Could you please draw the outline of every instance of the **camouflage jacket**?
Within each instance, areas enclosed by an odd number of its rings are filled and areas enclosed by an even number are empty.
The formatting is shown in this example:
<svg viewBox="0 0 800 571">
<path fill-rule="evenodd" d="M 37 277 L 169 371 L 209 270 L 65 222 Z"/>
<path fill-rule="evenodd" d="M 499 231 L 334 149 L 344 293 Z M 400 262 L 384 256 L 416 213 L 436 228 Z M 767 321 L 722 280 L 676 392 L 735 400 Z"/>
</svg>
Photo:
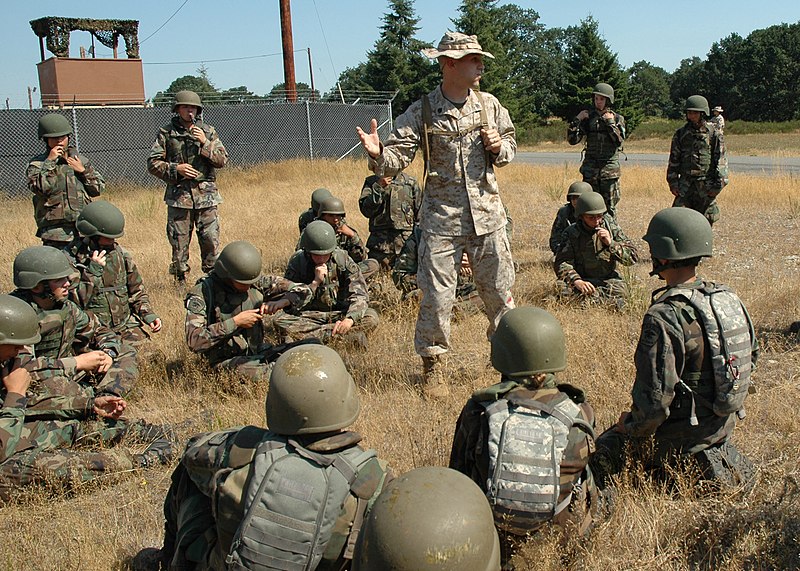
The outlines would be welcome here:
<svg viewBox="0 0 800 571">
<path fill-rule="evenodd" d="M 626 137 L 625 117 L 609 109 L 600 112 L 594 108 L 589 111 L 588 117 L 582 120 L 575 119 L 569 124 L 567 134 L 568 142 L 572 145 L 578 144 L 581 140 L 586 139 L 583 162 L 580 171 L 584 176 L 584 180 L 615 179 L 620 178 L 620 167 L 618 153 Z M 606 119 L 601 116 L 609 111 L 614 115 L 614 119 Z"/>
<path fill-rule="evenodd" d="M 316 219 L 316 216 L 312 208 L 309 208 L 301 214 L 298 219 L 298 224 L 299 232 L 301 235 L 303 231 L 308 224 Z"/>
<path fill-rule="evenodd" d="M 88 158 L 83 155 L 78 155 L 85 168 L 84 173 L 76 173 L 62 156 L 55 161 L 48 160 L 48 152 L 33 158 L 28 165 L 26 174 L 29 187 L 33 194 L 32 198 L 37 229 L 37 236 L 45 240 L 52 240 L 62 242 L 69 242 L 76 236 L 75 225 L 78 216 L 91 199 L 100 195 L 105 190 L 105 183 L 102 176 L 92 165 Z M 74 147 L 69 147 L 67 152 L 74 151 Z"/>
<path fill-rule="evenodd" d="M 575 212 L 572 204 L 568 202 L 558 210 L 552 226 L 549 241 L 549 246 L 553 254 L 557 254 L 562 242 L 564 231 L 570 226 L 576 222 Z"/>
<path fill-rule="evenodd" d="M 202 146 L 190 134 L 176 114 L 169 125 L 161 128 L 151 149 L 148 161 L 148 171 L 167 183 L 164 199 L 168 206 L 187 209 L 197 209 L 215 206 L 222 202 L 216 183 L 216 169 L 224 167 L 228 160 L 228 155 L 214 128 L 210 125 L 202 122 L 197 124 L 204 131 L 207 141 Z M 177 165 L 181 163 L 188 163 L 201 173 L 193 180 L 185 179 L 178 174 Z"/>
<path fill-rule="evenodd" d="M 368 256 L 366 248 L 364 243 L 356 230 L 351 227 L 354 233 L 354 236 L 348 236 L 338 231 L 336 235 L 338 248 L 345 251 L 356 263 L 361 262 L 367 259 Z"/>
<path fill-rule="evenodd" d="M 510 393 L 521 398 L 536 400 L 548 404 L 566 396 L 579 405 L 581 417 L 591 426 L 595 427 L 595 417 L 592 407 L 586 402 L 584 392 L 568 384 L 556 384 L 556 375 L 548 374 L 541 388 L 533 390 L 513 380 L 505 378 L 500 382 L 487 388 L 476 391 L 464 407 L 457 421 L 451 452 L 449 467 L 458 471 L 473 479 L 484 491 L 490 476 L 488 472 L 489 461 L 488 442 L 489 427 L 485 408 L 480 402 L 493 401 L 508 397 Z M 560 490 L 559 503 L 564 500 L 572 493 L 574 486 L 586 480 L 586 470 L 590 454 L 594 449 L 593 437 L 574 425 L 569 432 L 567 446 L 564 451 L 560 466 Z M 564 524 L 570 515 L 570 510 L 564 510 L 555 523 Z"/>
<path fill-rule="evenodd" d="M 728 183 L 728 167 L 723 136 L 722 132 L 717 130 L 713 123 L 702 121 L 699 127 L 688 121 L 685 125 L 676 131 L 672 139 L 666 178 L 668 184 L 672 191 L 679 191 L 681 182 L 691 182 L 697 180 L 704 180 L 707 188 L 715 194 L 720 192 Z"/>
<path fill-rule="evenodd" d="M 494 168 L 506 165 L 514 158 L 516 150 L 515 129 L 508 112 L 492 94 L 471 92 L 461 110 L 444 97 L 440 86 L 427 95 L 431 104 L 432 123 L 428 138 L 430 160 L 420 213 L 420 226 L 425 231 L 443 235 L 458 236 L 474 234 L 481 236 L 495 231 L 506 225 L 506 216 L 500 197 Z M 425 153 L 423 109 L 422 100 L 417 100 L 396 120 L 394 130 L 383 145 L 382 154 L 375 159 L 369 158 L 369 167 L 377 176 L 393 176 L 410 165 L 418 151 Z M 480 136 L 482 106 L 485 111 L 488 125 L 497 129 L 502 139 L 502 147 L 497 156 L 487 152 Z"/>
<path fill-rule="evenodd" d="M 75 291 L 79 304 L 88 312 L 95 315 L 103 325 L 118 333 L 127 328 L 140 325 L 137 319 L 148 325 L 159 318 L 153 310 L 149 298 L 144 288 L 142 278 L 130 253 L 115 242 L 114 248 L 106 253 L 105 267 L 91 260 L 91 252 L 101 249 L 88 238 L 73 242 L 67 252 L 82 275 Z"/>
<path fill-rule="evenodd" d="M 610 216 L 605 214 L 601 225 L 611 233 L 612 241 L 609 246 L 603 245 L 597 237 L 594 231 L 589 231 L 583 222 L 579 221 L 568 228 L 562 235 L 561 249 L 555 254 L 554 269 L 557 277 L 569 284 L 578 279 L 621 279 L 616 269 L 618 262 L 628 267 L 638 261 L 638 252 L 633 243 Z"/>
<path fill-rule="evenodd" d="M 264 346 L 264 322 L 259 321 L 249 329 L 237 328 L 233 318 L 243 311 L 259 308 L 265 301 L 284 298 L 288 300 L 293 308 L 302 307 L 311 297 L 311 291 L 308 286 L 275 276 L 262 276 L 245 292 L 237 292 L 213 271 L 199 279 L 196 284 L 187 294 L 185 300 L 186 313 L 185 326 L 186 341 L 191 351 L 203 354 L 213 365 L 234 357 L 257 354 Z"/>
<path fill-rule="evenodd" d="M 367 177 L 364 182 L 359 200 L 359 207 L 362 214 L 369 219 L 369 229 L 370 233 L 378 231 L 409 231 L 414 227 L 418 217 L 422 196 L 422 192 L 416 179 L 404 173 L 398 173 L 386 187 L 381 186 L 380 181 L 381 177 L 374 175 Z"/>
<path fill-rule="evenodd" d="M 343 250 L 336 248 L 327 262 L 328 275 L 325 282 L 316 289 L 310 301 L 300 308 L 300 310 L 320 311 L 339 311 L 344 313 L 355 322 L 359 321 L 364 315 L 368 307 L 368 296 L 366 283 L 356 262 Z M 315 266 L 311 259 L 303 250 L 296 252 L 289 260 L 284 277 L 294 282 L 309 284 L 314 280 Z M 290 313 L 300 313 L 293 309 Z"/>
<path fill-rule="evenodd" d="M 736 415 L 718 416 L 701 401 L 714 402 L 715 385 L 709 345 L 701 321 L 694 307 L 682 298 L 675 298 L 662 289 L 655 292 L 656 297 L 644 317 L 640 336 L 634 356 L 636 375 L 632 391 L 632 408 L 625 424 L 628 433 L 637 437 L 655 436 L 660 448 L 688 453 L 694 453 L 726 440 L 733 433 Z M 759 352 L 757 340 L 753 336 L 751 346 L 751 363 L 755 366 Z M 678 286 L 678 288 L 695 289 L 703 288 L 707 283 L 699 279 L 692 283 Z M 694 399 L 690 391 L 680 385 L 681 380 L 703 399 Z M 693 427 L 689 421 L 692 413 L 696 414 L 698 425 Z"/>
</svg>

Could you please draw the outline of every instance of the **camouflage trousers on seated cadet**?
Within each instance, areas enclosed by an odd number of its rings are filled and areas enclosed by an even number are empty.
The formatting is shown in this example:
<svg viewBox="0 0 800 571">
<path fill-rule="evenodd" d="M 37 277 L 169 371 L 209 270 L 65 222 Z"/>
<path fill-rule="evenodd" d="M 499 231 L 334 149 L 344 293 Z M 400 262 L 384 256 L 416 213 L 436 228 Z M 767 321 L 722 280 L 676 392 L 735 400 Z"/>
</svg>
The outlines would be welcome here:
<svg viewBox="0 0 800 571">
<path fill-rule="evenodd" d="M 674 199 L 672 207 L 687 207 L 697 211 L 704 215 L 711 225 L 719 220 L 720 216 L 719 208 L 716 202 L 716 197 L 718 192 L 708 189 L 705 180 L 693 180 L 681 179 L 679 183 L 679 195 Z"/>
<path fill-rule="evenodd" d="M 220 250 L 220 231 L 217 206 L 197 209 L 187 209 L 168 206 L 167 234 L 168 240 L 172 248 L 172 261 L 169 273 L 179 278 L 190 272 L 189 261 L 189 250 L 192 228 L 195 228 L 200 249 L 202 271 L 207 274 L 213 267 Z"/>
<path fill-rule="evenodd" d="M 584 178 L 584 181 L 590 184 L 595 192 L 599 193 L 603 198 L 609 215 L 616 220 L 616 207 L 620 199 L 620 186 L 618 178 L 608 179 L 590 179 Z"/>
<path fill-rule="evenodd" d="M 579 292 L 572 286 L 561 280 L 556 281 L 559 297 L 570 300 L 598 304 L 608 305 L 623 309 L 630 295 L 629 289 L 626 283 L 620 278 L 599 279 L 587 278 L 582 278 L 582 280 L 590 283 L 596 287 L 595 293 L 590 296 L 585 295 Z"/>
<path fill-rule="evenodd" d="M 88 388 L 98 395 L 105 394 L 126 397 L 133 389 L 138 376 L 138 367 L 136 359 L 136 352 L 131 345 L 122 344 L 120 354 L 115 358 L 111 367 L 105 374 L 79 371 L 70 377 L 55 374 L 40 379 L 34 380 L 28 392 L 43 398 L 54 395 L 75 396 L 75 391 L 83 387 Z"/>
<path fill-rule="evenodd" d="M 335 311 L 328 312 L 320 311 L 303 311 L 298 315 L 283 313 L 277 315 L 273 322 L 278 337 L 286 343 L 312 338 L 317 338 L 323 343 L 329 343 L 332 338 L 332 330 L 336 322 L 346 317 L 345 312 Z M 376 328 L 380 318 L 374 309 L 368 308 L 362 318 L 355 322 L 348 335 L 368 332 Z"/>
<path fill-rule="evenodd" d="M 391 270 L 406 241 L 411 234 L 411 230 L 406 231 L 375 231 L 370 234 L 366 244 L 368 251 L 368 257 L 377 261 L 385 272 Z"/>
<path fill-rule="evenodd" d="M 368 258 L 360 262 L 356 262 L 366 282 L 370 281 L 379 273 L 381 266 L 378 260 L 372 258 Z"/>
<path fill-rule="evenodd" d="M 276 345 L 265 343 L 258 347 L 255 353 L 248 355 L 240 355 L 222 361 L 213 365 L 214 369 L 230 370 L 242 375 L 253 381 L 265 380 L 269 378 L 274 362 L 285 351 L 295 346 L 306 344 L 319 344 L 321 340 L 314 338 Z"/>
</svg>

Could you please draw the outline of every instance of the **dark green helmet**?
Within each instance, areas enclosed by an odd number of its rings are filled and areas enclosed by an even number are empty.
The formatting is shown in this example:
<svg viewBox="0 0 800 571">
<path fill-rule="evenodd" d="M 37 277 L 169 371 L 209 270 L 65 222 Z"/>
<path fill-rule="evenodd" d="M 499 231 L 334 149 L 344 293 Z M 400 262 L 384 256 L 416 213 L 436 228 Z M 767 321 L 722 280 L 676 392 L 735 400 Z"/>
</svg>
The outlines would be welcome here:
<svg viewBox="0 0 800 571">
<path fill-rule="evenodd" d="M 603 197 L 598 193 L 593 191 L 582 194 L 579 197 L 575 209 L 576 216 L 580 217 L 585 214 L 604 214 L 607 210 Z"/>
<path fill-rule="evenodd" d="M 311 208 L 315 215 L 316 215 L 321 204 L 324 200 L 332 196 L 331 192 L 325 188 L 318 188 L 313 191 L 311 195 Z"/>
<path fill-rule="evenodd" d="M 654 259 L 679 260 L 701 257 L 712 257 L 713 237 L 711 226 L 704 215 L 690 208 L 673 207 L 664 209 L 654 215 L 643 238 L 649 244 L 651 255 Z"/>
<path fill-rule="evenodd" d="M 593 192 L 592 186 L 588 183 L 581 181 L 576 181 L 571 184 L 568 189 L 567 195 L 567 199 L 579 196 L 584 193 Z"/>
<path fill-rule="evenodd" d="M 317 215 L 320 216 L 324 214 L 345 216 L 345 210 L 343 202 L 339 197 L 331 196 L 321 202 Z"/>
<path fill-rule="evenodd" d="M 509 377 L 527 377 L 540 373 L 550 373 L 564 370 L 566 366 L 565 336 L 561 324 L 553 315 L 543 309 L 532 307 L 519 307 L 510 310 L 503 315 L 491 340 L 491 365 L 498 371 Z"/>
<path fill-rule="evenodd" d="M 452 469 L 440 467 L 421 467 L 402 474 L 389 483 L 377 498 L 358 538 L 353 558 L 353 571 L 499 571 L 501 567 L 499 541 L 491 508 L 479 486 L 466 476 Z"/>
<path fill-rule="evenodd" d="M 301 235 L 300 246 L 306 253 L 318 255 L 323 255 L 332 253 L 336 246 L 337 242 L 335 231 L 331 225 L 324 221 L 320 220 L 315 220 L 308 224 Z"/>
<path fill-rule="evenodd" d="M 687 98 L 684 107 L 684 111 L 698 111 L 703 113 L 707 116 L 710 115 L 709 106 L 707 99 L 703 96 L 699 95 L 692 95 Z"/>
<path fill-rule="evenodd" d="M 115 239 L 121 237 L 124 233 L 124 217 L 121 211 L 115 206 L 107 201 L 96 201 L 89 204 L 83 209 L 76 222 L 76 227 L 80 234 L 85 237 L 89 237 L 100 236 Z"/>
<path fill-rule="evenodd" d="M 42 116 L 39 120 L 38 127 L 38 136 L 40 139 L 61 137 L 65 135 L 71 135 L 72 129 L 70 124 L 66 117 L 57 113 L 51 113 Z"/>
<path fill-rule="evenodd" d="M 14 296 L 4 294 L 0 296 L 0 345 L 29 345 L 37 343 L 41 340 L 39 332 L 39 322 L 37 314 L 29 304 Z"/>
<path fill-rule="evenodd" d="M 326 346 L 309 344 L 294 347 L 286 351 L 275 361 L 270 377 L 266 406 L 267 427 L 273 432 L 284 435 L 323 433 L 344 428 L 355 422 L 361 410 L 356 386 L 343 361 L 336 351 Z"/>
<path fill-rule="evenodd" d="M 198 108 L 198 113 L 202 111 L 203 107 L 201 100 L 197 93 L 189 90 L 183 90 L 176 93 L 172 109 L 172 113 L 176 112 L 179 105 L 191 105 Z"/>
<path fill-rule="evenodd" d="M 74 271 L 66 255 L 58 249 L 48 246 L 34 246 L 22 250 L 16 257 L 13 264 L 13 279 L 15 286 L 21 289 L 33 289 L 41 282 L 70 276 Z"/>
<path fill-rule="evenodd" d="M 224 279 L 228 279 L 245 284 L 251 284 L 257 281 L 261 275 L 262 265 L 262 257 L 257 248 L 247 241 L 235 241 L 225 246 L 215 262 L 214 268 L 215 274 Z"/>
<path fill-rule="evenodd" d="M 596 84 L 593 91 L 593 95 L 599 95 L 604 96 L 609 99 L 609 103 L 614 103 L 614 90 L 612 86 L 606 83 L 600 83 Z"/>
</svg>

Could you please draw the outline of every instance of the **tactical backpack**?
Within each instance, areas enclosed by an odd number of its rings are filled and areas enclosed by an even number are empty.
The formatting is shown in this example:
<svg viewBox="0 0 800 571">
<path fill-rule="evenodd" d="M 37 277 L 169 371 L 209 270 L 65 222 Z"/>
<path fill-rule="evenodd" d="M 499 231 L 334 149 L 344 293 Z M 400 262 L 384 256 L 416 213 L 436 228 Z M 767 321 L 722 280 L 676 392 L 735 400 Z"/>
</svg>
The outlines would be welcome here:
<svg viewBox="0 0 800 571">
<path fill-rule="evenodd" d="M 559 401 L 547 404 L 534 399 L 518 398 L 512 393 L 499 400 L 483 402 L 488 422 L 488 451 L 489 461 L 486 494 L 492 507 L 497 527 L 509 533 L 524 535 L 550 521 L 571 503 L 572 493 L 559 503 L 560 487 L 560 466 L 571 427 L 576 426 L 594 438 L 593 428 L 581 417 L 579 406 L 564 394 Z"/>
<path fill-rule="evenodd" d="M 755 336 L 750 316 L 738 296 L 725 286 L 707 282 L 701 289 L 672 288 L 658 300 L 681 299 L 694 308 L 703 326 L 711 354 L 715 395 L 712 403 L 691 389 L 688 383 L 696 383 L 705 377 L 703 372 L 690 373 L 681 378 L 680 383 L 683 388 L 689 391 L 695 399 L 721 417 L 736 413 L 742 419 L 745 415 L 743 405 L 747 394 L 751 392 L 752 342 Z M 690 423 L 695 427 L 698 423 L 693 402 Z"/>
</svg>

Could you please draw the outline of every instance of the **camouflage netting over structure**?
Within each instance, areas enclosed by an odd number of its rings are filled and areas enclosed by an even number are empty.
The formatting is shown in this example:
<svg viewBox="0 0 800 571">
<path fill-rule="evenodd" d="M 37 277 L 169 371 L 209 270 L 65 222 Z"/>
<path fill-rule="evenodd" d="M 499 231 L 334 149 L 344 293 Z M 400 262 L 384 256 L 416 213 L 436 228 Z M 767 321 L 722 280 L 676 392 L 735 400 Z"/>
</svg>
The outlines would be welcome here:
<svg viewBox="0 0 800 571">
<path fill-rule="evenodd" d="M 69 49 L 70 33 L 75 30 L 88 31 L 102 44 L 109 48 L 116 48 L 120 34 L 125 40 L 127 58 L 134 59 L 139 59 L 138 20 L 97 19 L 77 18 L 46 17 L 30 21 L 33 31 L 39 38 L 46 38 L 47 49 L 57 57 L 69 57 Z"/>
</svg>

